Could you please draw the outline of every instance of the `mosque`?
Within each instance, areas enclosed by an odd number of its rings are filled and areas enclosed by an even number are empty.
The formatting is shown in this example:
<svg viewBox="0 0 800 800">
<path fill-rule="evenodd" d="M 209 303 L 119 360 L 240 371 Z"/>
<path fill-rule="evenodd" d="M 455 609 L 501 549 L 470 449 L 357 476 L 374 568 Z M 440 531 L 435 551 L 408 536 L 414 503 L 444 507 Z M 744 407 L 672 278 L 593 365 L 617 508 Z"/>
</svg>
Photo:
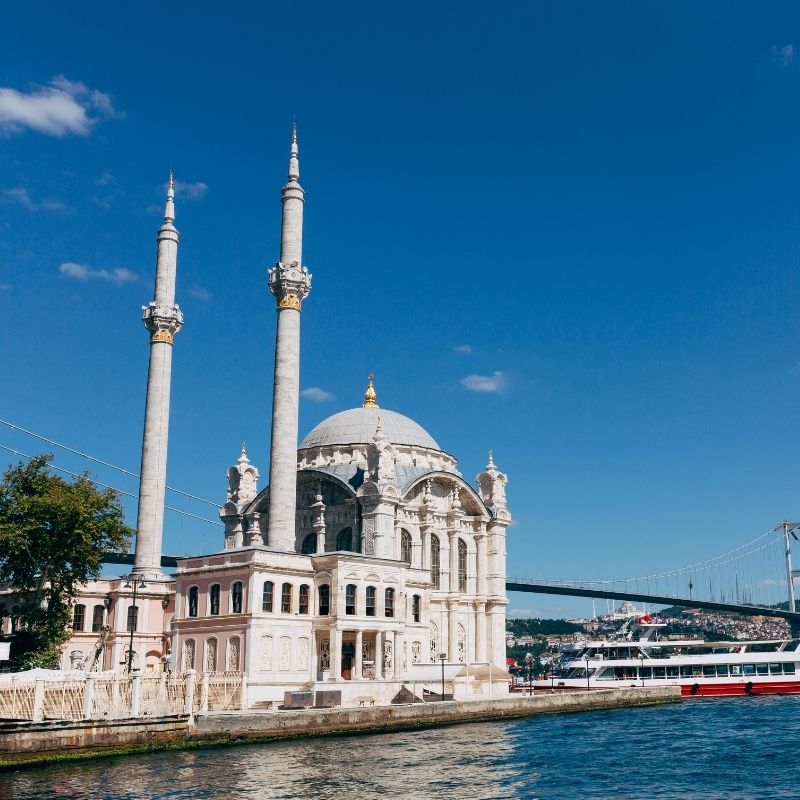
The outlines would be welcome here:
<svg viewBox="0 0 800 800">
<path fill-rule="evenodd" d="M 303 302 L 311 290 L 311 275 L 302 260 L 304 191 L 300 184 L 297 136 L 293 131 L 287 182 L 282 189 L 281 258 L 269 272 L 269 288 L 276 301 L 277 319 L 269 483 L 259 491 L 259 471 L 244 451 L 227 471 L 226 500 L 220 511 L 225 533 L 218 552 L 178 559 L 174 579 L 163 574 L 161 564 L 172 350 L 184 317 L 175 302 L 178 233 L 174 226 L 174 192 L 170 178 L 164 223 L 159 231 L 154 301 L 144 308 L 143 321 L 151 337 L 134 571 L 131 578 L 93 582 L 78 600 L 72 641 L 65 647 L 63 667 L 91 660 L 89 643 L 107 631 L 98 666 L 109 670 L 134 661 L 138 668 L 242 672 L 246 674 L 249 704 L 282 700 L 285 690 L 317 688 L 342 690 L 342 702 L 366 695 L 379 700 L 390 699 L 404 684 L 434 683 L 444 661 L 450 678 L 472 674 L 472 693 L 508 691 L 505 669 L 506 530 L 511 521 L 506 502 L 506 476 L 495 466 L 492 455 L 472 486 L 459 472 L 456 459 L 414 420 L 379 405 L 372 375 L 360 405 L 325 418 L 298 443 L 300 330 Z"/>
</svg>

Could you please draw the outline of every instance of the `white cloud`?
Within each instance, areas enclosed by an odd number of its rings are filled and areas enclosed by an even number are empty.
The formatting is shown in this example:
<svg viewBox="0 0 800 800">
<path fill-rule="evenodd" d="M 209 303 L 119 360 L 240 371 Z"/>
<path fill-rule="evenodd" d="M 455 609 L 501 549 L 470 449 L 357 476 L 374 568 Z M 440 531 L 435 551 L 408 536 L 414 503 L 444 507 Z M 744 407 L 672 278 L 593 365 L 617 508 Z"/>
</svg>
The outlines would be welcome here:
<svg viewBox="0 0 800 800">
<path fill-rule="evenodd" d="M 478 392 L 497 393 L 502 392 L 507 383 L 507 379 L 505 375 L 502 371 L 494 371 L 491 376 L 472 374 L 461 379 L 460 383 L 465 389 Z"/>
<path fill-rule="evenodd" d="M 114 175 L 109 171 L 105 171 L 98 179 L 96 182 L 98 186 L 107 186 L 111 184 L 114 180 Z"/>
<path fill-rule="evenodd" d="M 7 283 L 0 283 L 0 291 L 10 290 L 11 286 L 11 285 Z"/>
<path fill-rule="evenodd" d="M 194 298 L 204 301 L 208 301 L 213 298 L 213 294 L 207 289 L 197 284 L 193 284 L 190 288 L 189 293 Z"/>
<path fill-rule="evenodd" d="M 61 201 L 50 199 L 45 199 L 40 202 L 35 202 L 26 187 L 14 187 L 3 191 L 3 197 L 10 201 L 15 202 L 32 212 L 44 210 L 65 212 L 71 210 L 69 206 Z"/>
<path fill-rule="evenodd" d="M 314 402 L 322 402 L 333 399 L 334 395 L 318 387 L 310 387 L 303 389 L 300 393 L 302 397 L 312 400 Z"/>
<path fill-rule="evenodd" d="M 781 65 L 785 67 L 792 63 L 794 59 L 794 48 L 793 44 L 787 44 L 780 47 L 778 55 Z"/>
<path fill-rule="evenodd" d="M 453 352 L 460 354 L 467 355 L 472 354 L 472 347 L 467 344 L 457 345 L 452 347 Z"/>
<path fill-rule="evenodd" d="M 125 268 L 118 268 L 111 270 L 100 269 L 96 270 L 84 265 L 72 262 L 61 263 L 59 269 L 60 273 L 65 276 L 77 280 L 86 281 L 92 279 L 97 279 L 112 283 L 120 285 L 138 280 L 136 274 Z"/>
<path fill-rule="evenodd" d="M 69 81 L 62 74 L 52 79 L 49 86 L 34 86 L 30 92 L 23 92 L 7 87 L 0 87 L 0 132 L 8 134 L 19 133 L 27 129 L 58 137 L 70 134 L 87 137 L 95 124 L 105 118 L 121 118 L 123 114 L 114 109 L 111 97 L 107 94 L 91 88 L 81 82 Z"/>
<path fill-rule="evenodd" d="M 192 183 L 180 181 L 174 181 L 174 187 L 176 198 L 197 199 L 201 199 L 207 191 L 208 187 L 204 182 L 196 182 Z M 166 183 L 163 190 L 166 191 Z"/>
</svg>

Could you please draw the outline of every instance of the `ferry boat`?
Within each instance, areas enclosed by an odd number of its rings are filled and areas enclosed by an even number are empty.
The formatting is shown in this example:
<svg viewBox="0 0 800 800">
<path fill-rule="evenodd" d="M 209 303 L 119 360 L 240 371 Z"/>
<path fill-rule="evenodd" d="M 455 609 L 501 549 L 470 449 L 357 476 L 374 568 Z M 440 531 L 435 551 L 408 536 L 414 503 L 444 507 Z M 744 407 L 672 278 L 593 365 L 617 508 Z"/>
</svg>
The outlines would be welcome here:
<svg viewBox="0 0 800 800">
<path fill-rule="evenodd" d="M 604 639 L 579 641 L 561 647 L 561 655 L 549 677 L 531 681 L 534 690 L 581 690 L 640 686 L 680 686 L 682 696 L 720 696 L 800 693 L 800 640 L 715 641 L 660 638 L 659 631 L 666 625 L 655 622 L 647 615 L 624 625 L 620 632 Z"/>
</svg>

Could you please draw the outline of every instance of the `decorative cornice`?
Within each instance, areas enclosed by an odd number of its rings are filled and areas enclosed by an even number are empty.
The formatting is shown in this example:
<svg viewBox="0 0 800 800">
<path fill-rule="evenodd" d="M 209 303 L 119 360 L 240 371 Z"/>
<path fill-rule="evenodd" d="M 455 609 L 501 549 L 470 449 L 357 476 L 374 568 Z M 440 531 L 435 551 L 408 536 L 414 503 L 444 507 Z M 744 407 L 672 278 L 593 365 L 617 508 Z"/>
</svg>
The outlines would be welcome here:
<svg viewBox="0 0 800 800">
<path fill-rule="evenodd" d="M 311 289 L 311 275 L 306 267 L 300 267 L 296 261 L 290 265 L 286 265 L 278 261 L 275 266 L 268 271 L 268 282 L 271 292 L 275 295 L 278 309 L 289 308 L 300 311 L 304 300 L 308 295 Z"/>
<path fill-rule="evenodd" d="M 183 325 L 183 315 L 178 305 L 171 306 L 158 304 L 153 302 L 143 308 L 142 322 L 150 334 L 150 343 L 164 343 L 172 345 L 174 337 Z"/>
</svg>

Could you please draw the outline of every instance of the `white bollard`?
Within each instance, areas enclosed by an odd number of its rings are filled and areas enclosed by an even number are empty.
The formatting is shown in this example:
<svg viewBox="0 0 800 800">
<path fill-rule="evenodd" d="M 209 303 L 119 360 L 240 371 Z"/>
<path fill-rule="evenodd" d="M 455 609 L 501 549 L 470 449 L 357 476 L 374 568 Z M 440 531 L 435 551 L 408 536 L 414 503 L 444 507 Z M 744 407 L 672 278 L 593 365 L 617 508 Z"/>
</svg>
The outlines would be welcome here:
<svg viewBox="0 0 800 800">
<path fill-rule="evenodd" d="M 91 719 L 94 711 L 95 685 L 95 675 L 87 675 L 85 680 L 83 698 L 83 704 L 82 715 L 84 719 Z"/>
<path fill-rule="evenodd" d="M 185 697 L 184 712 L 189 718 L 189 724 L 194 725 L 194 696 L 197 671 L 189 668 L 186 672 Z"/>
<path fill-rule="evenodd" d="M 44 706 L 45 690 L 44 679 L 38 677 L 35 681 L 34 701 L 33 714 L 33 721 L 36 722 L 42 721 L 44 717 Z"/>
<path fill-rule="evenodd" d="M 137 675 L 132 676 L 131 697 L 130 717 L 138 717 L 140 712 L 141 696 L 141 675 Z"/>
</svg>

